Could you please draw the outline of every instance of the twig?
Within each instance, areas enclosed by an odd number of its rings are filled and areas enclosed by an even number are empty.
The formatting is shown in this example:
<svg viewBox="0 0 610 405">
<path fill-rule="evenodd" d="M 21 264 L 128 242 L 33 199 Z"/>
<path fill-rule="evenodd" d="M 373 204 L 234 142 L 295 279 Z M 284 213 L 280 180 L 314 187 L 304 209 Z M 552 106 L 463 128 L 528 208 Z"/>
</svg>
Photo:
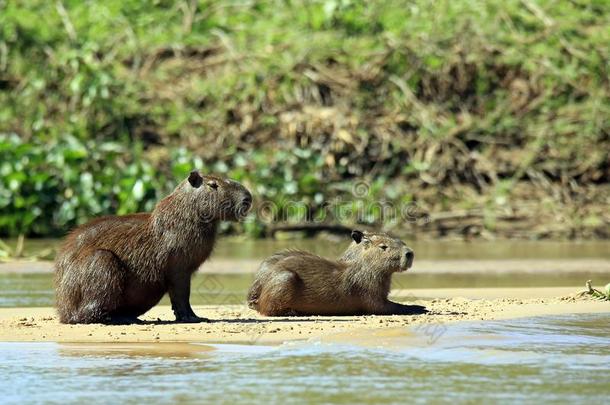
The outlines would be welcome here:
<svg viewBox="0 0 610 405">
<path fill-rule="evenodd" d="M 56 4 L 56 8 L 62 20 L 62 22 L 70 39 L 74 42 L 77 38 L 76 32 L 67 12 L 62 2 L 57 0 Z"/>
<path fill-rule="evenodd" d="M 6 71 L 8 63 L 8 48 L 6 44 L 6 42 L 2 41 L 0 43 L 0 72 Z"/>
<path fill-rule="evenodd" d="M 24 248 L 25 236 L 24 234 L 20 234 L 18 235 L 17 244 L 15 249 L 14 256 L 17 258 L 21 258 L 23 254 Z"/>
<path fill-rule="evenodd" d="M 272 237 L 276 232 L 291 232 L 304 231 L 310 233 L 317 233 L 323 231 L 325 231 L 337 234 L 348 234 L 351 232 L 352 228 L 343 225 L 335 224 L 302 223 L 300 224 L 289 224 L 275 225 L 269 229 L 269 233 Z"/>
<path fill-rule="evenodd" d="M 610 300 L 610 293 L 605 293 L 592 287 L 592 282 L 591 280 L 587 280 L 585 284 L 585 286 L 586 290 L 579 293 L 575 296 L 578 298 L 582 297 L 586 295 L 591 296 L 597 299 L 604 300 Z"/>
<path fill-rule="evenodd" d="M 544 11 L 537 5 L 533 3 L 528 0 L 521 0 L 521 3 L 537 18 L 547 27 L 550 27 L 554 25 L 554 21 L 544 13 Z"/>
</svg>

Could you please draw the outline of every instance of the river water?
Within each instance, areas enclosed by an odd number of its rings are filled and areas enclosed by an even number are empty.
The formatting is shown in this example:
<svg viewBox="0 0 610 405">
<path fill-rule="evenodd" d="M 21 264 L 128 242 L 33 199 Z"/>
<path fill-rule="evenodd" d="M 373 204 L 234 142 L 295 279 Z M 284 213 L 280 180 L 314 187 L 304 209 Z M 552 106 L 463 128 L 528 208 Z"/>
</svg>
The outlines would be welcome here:
<svg viewBox="0 0 610 405">
<path fill-rule="evenodd" d="M 220 403 L 378 403 L 391 404 L 443 402 L 468 403 L 607 403 L 610 396 L 610 312 L 605 314 L 570 315 L 499 321 L 451 323 L 431 331 L 428 327 L 393 329 L 346 336 L 338 335 L 274 346 L 170 343 L 104 344 L 0 343 L 0 403 L 7 404 L 28 402 L 41 403 Z M 576 264 L 576 271 L 556 274 L 529 272 L 516 275 L 509 272 L 408 273 L 394 278 L 394 283 L 423 288 L 474 287 L 577 286 L 595 275 L 601 284 L 610 281 L 610 273 L 588 273 L 589 260 L 610 260 L 610 244 L 606 242 L 569 243 L 555 242 L 413 242 L 418 260 L 489 261 L 489 266 L 501 268 L 509 259 L 569 260 Z M 0 307 L 49 306 L 53 304 L 52 273 L 0 273 Z M 345 240 L 334 243 L 319 241 L 246 241 L 228 239 L 219 241 L 214 259 L 259 260 L 277 250 L 295 245 L 326 256 L 338 256 L 345 247 Z M 204 271 L 193 280 L 192 303 L 197 304 L 241 304 L 252 278 L 251 274 L 209 274 Z M 38 241 L 26 244 L 30 252 L 56 248 L 58 241 Z"/>
<path fill-rule="evenodd" d="M 610 396 L 610 314 L 524 318 L 519 320 L 449 324 L 440 336 L 431 339 L 424 330 L 408 329 L 387 332 L 387 336 L 356 336 L 344 343 L 332 338 L 272 346 L 171 344 L 96 344 L 0 343 L 0 397 L 5 405 L 27 402 L 54 403 L 213 403 L 217 404 L 274 403 L 379 403 L 390 404 L 450 402 L 457 403 L 607 403 Z"/>
</svg>

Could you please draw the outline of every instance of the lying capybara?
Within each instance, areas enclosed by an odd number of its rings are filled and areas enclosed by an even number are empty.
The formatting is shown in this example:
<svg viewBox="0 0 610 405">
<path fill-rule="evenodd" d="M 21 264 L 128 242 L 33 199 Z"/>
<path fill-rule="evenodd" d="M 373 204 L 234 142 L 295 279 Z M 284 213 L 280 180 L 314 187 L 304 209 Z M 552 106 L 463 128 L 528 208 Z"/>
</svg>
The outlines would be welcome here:
<svg viewBox="0 0 610 405">
<path fill-rule="evenodd" d="M 248 294 L 248 305 L 262 314 L 269 316 L 296 315 L 310 315 L 417 314 L 427 312 L 424 307 L 415 305 L 410 306 L 388 301 L 392 273 L 405 271 L 413 265 L 414 253 L 402 241 L 381 233 L 362 232 L 356 230 L 351 233 L 353 241 L 338 261 L 327 259 L 305 251 L 289 250 L 277 253 L 266 259 L 261 265 Z"/>
<path fill-rule="evenodd" d="M 172 308 L 178 322 L 197 322 L 205 320 L 194 313 L 190 304 L 190 292 L 191 276 L 210 255 L 214 246 L 218 223 L 222 220 L 238 220 L 247 214 L 252 202 L 251 193 L 238 182 L 193 171 L 188 178 L 179 184 L 171 194 L 160 201 L 151 213 L 139 213 L 130 215 L 101 217 L 77 228 L 69 235 L 55 262 L 55 279 L 57 308 L 61 323 L 131 323 L 158 303 L 165 293 L 169 292 Z"/>
</svg>

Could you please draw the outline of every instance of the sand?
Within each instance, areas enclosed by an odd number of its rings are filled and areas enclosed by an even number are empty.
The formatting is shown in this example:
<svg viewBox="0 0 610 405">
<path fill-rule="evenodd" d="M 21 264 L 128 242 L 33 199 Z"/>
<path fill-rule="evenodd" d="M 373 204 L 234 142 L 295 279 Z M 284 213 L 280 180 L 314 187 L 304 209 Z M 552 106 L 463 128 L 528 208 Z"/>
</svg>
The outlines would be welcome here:
<svg viewBox="0 0 610 405">
<path fill-rule="evenodd" d="M 290 341 L 327 339 L 332 336 L 348 339 L 373 333 L 390 333 L 394 330 L 415 327 L 432 337 L 441 332 L 448 322 L 493 320 L 545 315 L 610 312 L 610 303 L 583 299 L 574 299 L 573 294 L 582 290 L 582 286 L 567 287 L 394 289 L 390 297 L 396 301 L 424 305 L 430 310 L 429 314 L 413 316 L 308 317 L 295 317 L 265 318 L 243 305 L 195 306 L 196 314 L 210 319 L 210 323 L 192 324 L 178 324 L 171 322 L 173 315 L 169 307 L 158 306 L 142 317 L 146 324 L 121 326 L 93 325 L 64 325 L 59 323 L 53 308 L 0 308 L 0 341 L 43 341 L 97 343 L 112 342 L 128 343 L 139 342 L 179 342 L 273 344 Z M 549 275 L 560 273 L 588 271 L 603 274 L 610 272 L 610 261 L 601 259 L 555 260 L 503 260 L 500 267 L 497 260 L 462 260 L 418 261 L 417 273 L 468 273 L 491 274 L 508 273 L 516 275 L 532 273 L 532 268 L 538 273 Z M 202 270 L 206 273 L 252 273 L 259 262 L 254 260 L 223 260 L 205 262 Z M 42 273 L 52 271 L 52 263 L 23 261 L 0 264 L 0 273 Z"/>
<path fill-rule="evenodd" d="M 531 316 L 588 313 L 610 313 L 610 303 L 585 299 L 576 299 L 573 294 L 583 288 L 578 287 L 568 288 L 554 288 L 435 289 L 427 290 L 394 290 L 392 296 L 398 301 L 406 301 L 426 306 L 431 313 L 422 315 L 404 316 L 304 317 L 263 317 L 243 305 L 195 306 L 195 313 L 210 319 L 209 323 L 191 324 L 178 324 L 171 322 L 173 316 L 170 308 L 162 306 L 154 308 L 142 318 L 146 323 L 139 325 L 112 326 L 104 325 L 64 325 L 59 323 L 53 308 L 0 308 L 0 341 L 111 342 L 129 343 L 138 342 L 186 342 L 219 343 L 272 344 L 291 341 L 319 339 L 330 336 L 340 336 L 343 340 L 372 331 L 395 330 L 399 328 L 418 327 L 432 338 L 441 333 L 448 322 L 508 319 Z M 413 301 L 407 298 L 415 296 L 430 298 Z"/>
</svg>

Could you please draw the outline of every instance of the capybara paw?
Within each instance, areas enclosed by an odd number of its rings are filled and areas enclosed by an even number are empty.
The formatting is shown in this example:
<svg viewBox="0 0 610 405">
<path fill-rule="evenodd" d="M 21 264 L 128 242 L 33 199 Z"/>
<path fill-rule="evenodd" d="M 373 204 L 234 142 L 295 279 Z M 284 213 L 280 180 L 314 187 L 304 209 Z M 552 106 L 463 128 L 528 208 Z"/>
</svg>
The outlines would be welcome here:
<svg viewBox="0 0 610 405">
<path fill-rule="evenodd" d="M 111 325 L 122 325 L 139 324 L 143 324 L 143 321 L 137 318 L 138 317 L 122 316 L 115 316 L 117 315 L 108 317 L 105 323 Z"/>
<path fill-rule="evenodd" d="M 200 317 L 196 315 L 192 315 L 188 314 L 190 315 L 176 316 L 176 322 L 179 323 L 199 323 L 210 322 L 210 320 L 206 318 Z"/>
<path fill-rule="evenodd" d="M 406 313 L 409 314 L 417 315 L 418 314 L 424 314 L 429 312 L 426 308 L 426 307 L 418 305 L 408 305 L 406 306 L 407 308 Z"/>
</svg>

